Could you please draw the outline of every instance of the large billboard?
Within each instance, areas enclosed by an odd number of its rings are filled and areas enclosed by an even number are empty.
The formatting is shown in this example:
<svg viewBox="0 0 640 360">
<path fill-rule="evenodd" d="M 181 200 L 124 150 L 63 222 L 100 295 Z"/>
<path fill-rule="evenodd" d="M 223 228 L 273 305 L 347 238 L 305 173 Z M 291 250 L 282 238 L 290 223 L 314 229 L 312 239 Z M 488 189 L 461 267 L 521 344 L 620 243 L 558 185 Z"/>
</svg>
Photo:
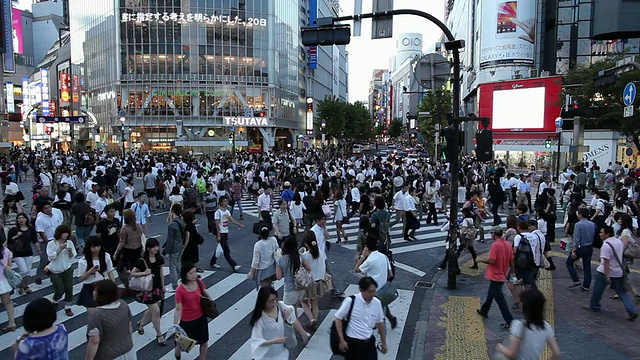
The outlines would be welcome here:
<svg viewBox="0 0 640 360">
<path fill-rule="evenodd" d="M 317 69 L 318 65 L 318 46 L 309 46 L 308 49 L 308 61 L 309 69 Z M 309 0 L 309 26 L 315 26 L 314 21 L 317 20 L 318 10 L 318 0 Z"/>
<path fill-rule="evenodd" d="M 530 65 L 534 63 L 536 31 L 536 0 L 481 0 L 481 21 L 480 66 L 485 67 L 506 64 L 517 64 Z"/>
<path fill-rule="evenodd" d="M 19 54 L 23 54 L 23 39 L 22 16 L 22 11 L 14 8 L 12 11 L 13 18 L 12 21 L 13 25 L 12 26 L 12 38 L 13 42 L 14 52 Z"/>
<path fill-rule="evenodd" d="M 535 78 L 484 84 L 480 85 L 478 111 L 478 116 L 490 118 L 490 128 L 494 133 L 511 134 L 515 137 L 522 136 L 526 133 L 528 137 L 536 133 L 546 136 L 556 130 L 555 121 L 561 112 L 562 77 L 551 77 Z"/>
</svg>

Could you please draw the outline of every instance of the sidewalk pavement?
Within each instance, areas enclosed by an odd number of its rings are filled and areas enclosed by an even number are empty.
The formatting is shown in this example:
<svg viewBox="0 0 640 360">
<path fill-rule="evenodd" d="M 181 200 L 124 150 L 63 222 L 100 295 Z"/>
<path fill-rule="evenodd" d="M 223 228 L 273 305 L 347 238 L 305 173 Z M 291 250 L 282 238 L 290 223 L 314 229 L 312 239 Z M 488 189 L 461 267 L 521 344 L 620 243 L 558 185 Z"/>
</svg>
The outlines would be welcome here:
<svg viewBox="0 0 640 360">
<path fill-rule="evenodd" d="M 501 329 L 499 325 L 503 320 L 495 300 L 486 321 L 475 312 L 485 299 L 489 283 L 484 276 L 486 265 L 480 264 L 477 270 L 470 269 L 472 262 L 467 251 L 462 253 L 460 260 L 462 274 L 457 277 L 457 290 L 447 290 L 447 270 L 433 274 L 434 289 L 425 294 L 420 317 L 416 326 L 416 335 L 413 348 L 413 359 L 429 359 L 448 360 L 468 359 L 487 360 L 493 358 L 496 345 L 509 337 L 508 331 Z M 605 291 L 602 302 L 604 311 L 595 314 L 581 307 L 589 304 L 590 294 L 566 288 L 572 283 L 564 262 L 567 254 L 555 242 L 552 254 L 557 270 L 552 272 L 543 270 L 538 281 L 538 287 L 545 295 L 547 302 L 545 318 L 554 328 L 562 359 L 602 359 L 613 360 L 640 359 L 640 343 L 637 339 L 640 329 L 640 321 L 630 322 L 621 301 L 608 298 L 613 294 L 612 290 Z M 630 276 L 632 285 L 640 289 L 640 262 L 636 261 Z M 477 243 L 476 250 L 480 255 L 488 252 L 489 244 Z M 599 259 L 599 249 L 593 255 L 592 272 L 596 269 Z M 513 305 L 513 300 L 505 284 L 503 289 L 509 306 Z M 519 310 L 511 310 L 515 319 L 521 319 L 523 313 Z M 547 346 L 543 358 L 548 358 L 551 354 Z M 578 271 L 582 280 L 582 270 Z"/>
</svg>

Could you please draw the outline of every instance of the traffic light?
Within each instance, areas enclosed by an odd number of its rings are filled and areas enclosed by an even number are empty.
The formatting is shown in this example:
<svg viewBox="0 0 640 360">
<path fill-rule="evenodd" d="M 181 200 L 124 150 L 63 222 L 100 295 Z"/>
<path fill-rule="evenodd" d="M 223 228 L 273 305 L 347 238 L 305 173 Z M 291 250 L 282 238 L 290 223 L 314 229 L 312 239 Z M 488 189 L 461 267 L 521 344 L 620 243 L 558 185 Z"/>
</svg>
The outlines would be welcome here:
<svg viewBox="0 0 640 360">
<path fill-rule="evenodd" d="M 547 149 L 551 148 L 551 142 L 552 142 L 550 137 L 549 137 L 545 140 L 544 147 Z"/>
<path fill-rule="evenodd" d="M 336 26 L 324 26 L 302 27 L 301 30 L 302 43 L 306 46 L 311 46 L 340 45 L 346 45 L 350 43 L 351 33 L 350 25 L 338 25 Z"/>
<path fill-rule="evenodd" d="M 258 118 L 259 117 L 264 117 L 266 116 L 266 112 L 264 111 L 260 111 L 256 114 Z"/>
<path fill-rule="evenodd" d="M 445 161 L 450 162 L 459 155 L 457 146 L 455 146 L 456 140 L 456 136 L 458 136 L 458 130 L 451 126 L 444 127 L 443 135 L 446 141 L 446 147 L 444 150 L 445 157 Z"/>
<path fill-rule="evenodd" d="M 493 146 L 492 131 L 490 130 L 485 129 L 479 130 L 476 134 L 476 157 L 478 161 L 482 162 L 493 161 L 493 153 L 492 144 Z"/>
</svg>

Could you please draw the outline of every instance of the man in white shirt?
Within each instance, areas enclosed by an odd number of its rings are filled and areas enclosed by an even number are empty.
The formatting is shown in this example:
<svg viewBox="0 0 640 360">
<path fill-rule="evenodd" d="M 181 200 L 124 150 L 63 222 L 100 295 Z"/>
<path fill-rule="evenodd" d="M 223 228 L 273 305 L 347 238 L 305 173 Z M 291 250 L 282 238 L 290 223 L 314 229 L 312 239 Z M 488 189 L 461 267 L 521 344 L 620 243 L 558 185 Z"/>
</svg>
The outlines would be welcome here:
<svg viewBox="0 0 640 360">
<path fill-rule="evenodd" d="M 269 186 L 266 186 L 263 190 L 262 194 L 259 195 L 257 202 L 259 213 L 261 218 L 265 223 L 270 224 L 272 223 L 271 212 L 272 201 L 271 194 L 271 190 Z"/>
<path fill-rule="evenodd" d="M 90 205 L 92 209 L 96 210 L 97 206 L 97 202 L 99 198 L 99 196 L 97 192 L 98 188 L 98 184 L 96 183 L 92 183 L 91 186 L 91 191 L 88 192 L 86 196 L 86 200 Z"/>
<path fill-rule="evenodd" d="M 361 199 L 360 189 L 361 183 L 360 181 L 356 180 L 353 187 L 351 191 L 351 206 L 352 208 L 350 216 L 352 216 L 358 211 Z"/>
<path fill-rule="evenodd" d="M 378 285 L 374 279 L 370 277 L 363 277 L 359 282 L 360 293 L 352 296 L 345 298 L 335 315 L 335 322 L 337 333 L 340 339 L 339 345 L 340 349 L 346 353 L 345 360 L 358 359 L 376 360 L 378 357 L 376 346 L 376 340 L 373 334 L 374 328 L 377 328 L 380 338 L 380 350 L 384 355 L 387 351 L 386 334 L 383 320 L 384 316 L 381 302 L 375 296 Z M 349 315 L 349 320 L 345 330 L 344 328 L 344 321 Z"/>
<path fill-rule="evenodd" d="M 393 198 L 394 207 L 396 211 L 396 220 L 392 226 L 400 222 L 403 222 L 403 229 L 404 231 L 404 213 L 406 209 L 405 199 L 408 193 L 408 188 L 409 188 L 408 184 L 403 184 L 401 190 L 397 191 Z"/>
<path fill-rule="evenodd" d="M 54 236 L 55 230 L 63 222 L 64 218 L 62 211 L 52 207 L 51 203 L 45 203 L 42 208 L 42 212 L 38 213 L 35 223 L 36 232 L 38 233 L 38 241 L 35 245 L 38 255 L 40 256 L 40 260 L 36 275 L 35 283 L 39 285 L 42 284 L 42 279 L 45 275 L 44 270 L 49 261 L 46 252 L 47 242 L 55 240 Z"/>
<path fill-rule="evenodd" d="M 393 276 L 392 269 L 388 258 L 385 254 L 381 253 L 377 250 L 377 246 L 378 242 L 376 237 L 371 236 L 367 237 L 365 247 L 355 266 L 354 272 L 358 273 L 362 273 L 366 276 L 369 276 L 377 282 L 380 290 L 387 284 L 387 280 Z M 397 319 L 390 311 L 388 304 L 382 304 L 385 310 L 386 316 L 388 318 L 393 330 L 397 325 Z"/>
</svg>

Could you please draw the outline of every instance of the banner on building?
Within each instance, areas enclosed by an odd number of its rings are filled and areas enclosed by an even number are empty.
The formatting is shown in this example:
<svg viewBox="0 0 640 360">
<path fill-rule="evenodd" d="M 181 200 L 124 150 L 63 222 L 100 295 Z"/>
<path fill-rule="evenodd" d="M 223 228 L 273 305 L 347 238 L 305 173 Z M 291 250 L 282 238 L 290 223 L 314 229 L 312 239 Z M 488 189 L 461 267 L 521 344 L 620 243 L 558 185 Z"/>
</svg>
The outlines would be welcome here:
<svg viewBox="0 0 640 360">
<path fill-rule="evenodd" d="M 22 10 L 14 8 L 12 12 L 13 19 L 12 20 L 12 40 L 14 49 L 14 53 L 23 54 L 23 39 L 22 16 Z"/>
<path fill-rule="evenodd" d="M 318 65 L 318 46 L 310 46 L 308 49 L 308 61 L 309 69 L 317 69 Z M 309 26 L 315 26 L 314 21 L 317 20 L 318 4 L 318 0 L 309 0 Z"/>
<path fill-rule="evenodd" d="M 332 47 L 332 66 L 333 64 L 332 73 L 332 83 L 333 95 L 338 99 L 340 92 L 340 54 L 338 46 L 334 45 Z"/>
<path fill-rule="evenodd" d="M 69 102 L 70 97 L 69 92 L 69 74 L 64 72 L 61 72 L 59 76 L 60 90 L 60 98 L 62 102 Z"/>
<path fill-rule="evenodd" d="M 74 103 L 78 103 L 79 101 L 79 75 L 73 73 L 72 77 L 72 81 L 71 85 L 72 89 L 72 98 Z"/>
<path fill-rule="evenodd" d="M 14 59 L 13 37 L 8 35 L 13 33 L 12 26 L 13 28 L 12 17 L 12 9 L 11 0 L 2 0 L 4 27 L 2 30 L 5 35 L 5 51 L 3 55 L 3 66 L 4 72 L 9 73 L 15 73 L 16 69 L 15 58 Z"/>
<path fill-rule="evenodd" d="M 50 113 L 49 98 L 50 100 L 49 87 L 49 71 L 45 68 L 40 68 L 41 82 L 41 96 L 42 114 L 47 117 Z"/>
<path fill-rule="evenodd" d="M 14 113 L 15 111 L 15 107 L 14 88 L 13 84 L 14 83 L 6 81 L 6 92 L 7 112 L 10 113 Z"/>
<path fill-rule="evenodd" d="M 480 61 L 481 67 L 518 64 L 530 65 L 534 63 L 534 59 L 536 32 L 536 0 L 482 0 L 481 5 L 477 7 L 481 10 L 481 34 Z"/>
<path fill-rule="evenodd" d="M 69 116 L 65 117 L 59 116 L 38 116 L 35 120 L 39 123 L 64 123 L 85 124 L 89 119 L 85 116 Z"/>
</svg>

